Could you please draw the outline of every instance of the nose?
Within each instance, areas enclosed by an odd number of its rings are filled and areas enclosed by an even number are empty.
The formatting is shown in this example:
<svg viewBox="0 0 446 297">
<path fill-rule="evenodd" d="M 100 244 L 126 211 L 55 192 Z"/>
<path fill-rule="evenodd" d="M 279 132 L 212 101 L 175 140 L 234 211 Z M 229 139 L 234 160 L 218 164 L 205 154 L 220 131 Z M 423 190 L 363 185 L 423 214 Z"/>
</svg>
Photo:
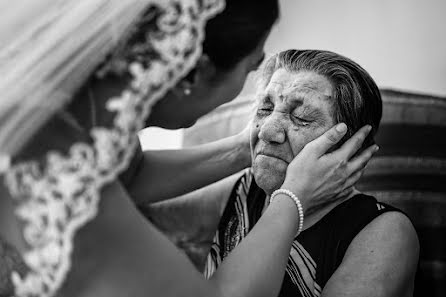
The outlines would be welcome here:
<svg viewBox="0 0 446 297">
<path fill-rule="evenodd" d="M 275 143 L 280 144 L 285 142 L 286 135 L 285 130 L 280 118 L 282 115 L 281 113 L 273 112 L 261 125 L 260 130 L 258 135 L 259 139 L 260 139 L 266 142 Z"/>
</svg>

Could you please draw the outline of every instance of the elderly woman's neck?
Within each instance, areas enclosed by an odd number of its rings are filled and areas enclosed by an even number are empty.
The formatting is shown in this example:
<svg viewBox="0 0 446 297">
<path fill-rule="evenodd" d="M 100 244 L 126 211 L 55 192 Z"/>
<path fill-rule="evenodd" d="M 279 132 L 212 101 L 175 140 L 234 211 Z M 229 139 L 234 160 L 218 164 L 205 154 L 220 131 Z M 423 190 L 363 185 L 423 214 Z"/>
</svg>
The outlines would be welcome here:
<svg viewBox="0 0 446 297">
<path fill-rule="evenodd" d="M 309 228 L 315 224 L 319 221 L 332 210 L 337 206 L 342 203 L 350 199 L 356 195 L 362 193 L 353 187 L 351 187 L 346 189 L 342 192 L 336 195 L 336 201 L 332 203 L 324 205 L 314 212 L 307 216 L 305 215 L 303 231 Z M 265 209 L 269 203 L 269 199 L 270 195 L 267 195 L 267 199 Z"/>
<path fill-rule="evenodd" d="M 303 230 L 305 230 L 309 228 L 315 224 L 337 206 L 344 202 L 361 193 L 361 192 L 356 189 L 356 188 L 352 186 L 352 187 L 346 189 L 337 195 L 336 196 L 336 201 L 332 203 L 323 206 L 311 214 L 306 217 L 304 221 L 304 225 Z"/>
</svg>

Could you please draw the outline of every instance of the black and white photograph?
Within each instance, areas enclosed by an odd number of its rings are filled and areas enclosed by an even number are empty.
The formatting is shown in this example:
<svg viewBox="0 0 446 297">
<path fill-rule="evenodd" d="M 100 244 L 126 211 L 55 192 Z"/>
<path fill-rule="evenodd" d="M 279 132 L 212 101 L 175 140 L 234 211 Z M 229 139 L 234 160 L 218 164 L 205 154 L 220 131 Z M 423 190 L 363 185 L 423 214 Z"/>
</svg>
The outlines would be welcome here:
<svg viewBox="0 0 446 297">
<path fill-rule="evenodd" d="M 0 0 L 0 297 L 426 297 L 446 297 L 446 0 L 313 0 Z"/>
</svg>

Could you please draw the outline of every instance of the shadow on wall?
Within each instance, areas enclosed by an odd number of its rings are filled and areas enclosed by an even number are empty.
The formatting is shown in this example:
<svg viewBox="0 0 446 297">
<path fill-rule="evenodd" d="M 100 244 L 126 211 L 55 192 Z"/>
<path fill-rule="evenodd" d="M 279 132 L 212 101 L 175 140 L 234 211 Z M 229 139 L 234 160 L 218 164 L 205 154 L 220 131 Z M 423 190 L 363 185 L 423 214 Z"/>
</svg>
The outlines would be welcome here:
<svg viewBox="0 0 446 297">
<path fill-rule="evenodd" d="M 382 122 L 376 140 L 381 148 L 379 152 L 371 161 L 364 175 L 358 184 L 359 189 L 403 210 L 411 219 L 417 230 L 421 246 L 420 255 L 420 265 L 417 275 L 415 296 L 446 296 L 446 98 L 389 90 L 381 90 L 384 105 Z M 194 145 L 211 141 L 237 133 L 245 127 L 253 112 L 252 101 L 245 97 L 223 106 L 202 119 L 192 128 L 185 130 L 184 139 L 184 146 Z"/>
</svg>

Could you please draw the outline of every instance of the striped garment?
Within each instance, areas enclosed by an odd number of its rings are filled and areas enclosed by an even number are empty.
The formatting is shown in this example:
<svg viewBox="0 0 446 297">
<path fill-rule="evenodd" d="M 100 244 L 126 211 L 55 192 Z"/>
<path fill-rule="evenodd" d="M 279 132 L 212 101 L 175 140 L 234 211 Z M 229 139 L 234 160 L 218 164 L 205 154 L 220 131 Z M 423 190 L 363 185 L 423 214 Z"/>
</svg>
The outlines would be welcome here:
<svg viewBox="0 0 446 297">
<path fill-rule="evenodd" d="M 323 287 L 340 264 L 347 248 L 353 239 L 365 226 L 382 213 L 389 211 L 400 211 L 395 208 L 377 201 L 374 197 L 363 194 L 359 194 L 344 202 L 336 207 L 315 224 L 296 237 L 292 245 L 281 290 L 279 296 L 290 296 L 315 297 L 320 296 Z M 237 181 L 233 189 L 215 236 L 213 245 L 207 259 L 206 267 L 204 273 L 208 279 L 228 254 L 238 245 L 254 226 L 266 208 L 268 203 L 267 195 L 255 183 L 251 170 L 247 170 L 243 176 Z"/>
</svg>

